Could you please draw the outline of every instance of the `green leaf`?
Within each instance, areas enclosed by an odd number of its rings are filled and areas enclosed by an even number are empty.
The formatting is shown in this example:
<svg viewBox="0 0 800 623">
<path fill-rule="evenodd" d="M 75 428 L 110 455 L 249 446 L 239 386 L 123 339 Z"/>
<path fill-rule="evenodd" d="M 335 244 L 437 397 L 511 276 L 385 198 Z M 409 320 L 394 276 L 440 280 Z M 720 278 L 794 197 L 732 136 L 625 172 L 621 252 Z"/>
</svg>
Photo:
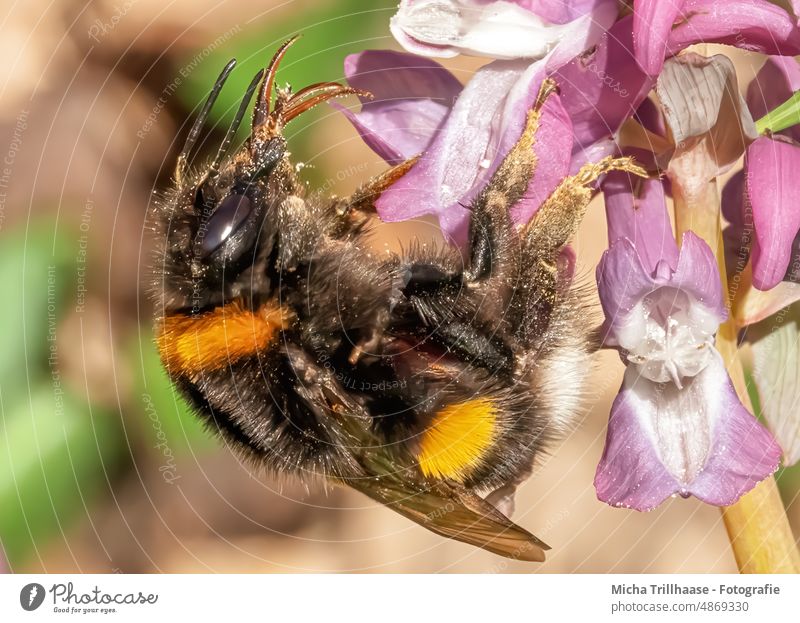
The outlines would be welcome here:
<svg viewBox="0 0 800 623">
<path fill-rule="evenodd" d="M 800 329 L 800 305 L 796 304 L 763 321 L 750 332 L 754 362 L 752 376 L 758 391 L 761 414 L 784 452 L 784 465 L 792 465 L 800 460 Z"/>
<path fill-rule="evenodd" d="M 54 382 L 44 382 L 34 387 L 29 398 L 10 410 L 3 409 L 0 433 L 0 541 L 11 564 L 18 564 L 41 550 L 47 539 L 66 532 L 73 520 L 90 513 L 89 505 L 101 490 L 107 490 L 109 478 L 113 477 L 122 449 L 119 417 L 115 414 L 90 407 Z"/>
<path fill-rule="evenodd" d="M 0 239 L 0 281 L 8 295 L 0 308 L 0 397 L 6 408 L 27 395 L 29 385 L 44 377 L 48 369 L 48 351 L 54 344 L 55 330 L 75 287 L 74 253 L 70 243 L 75 239 L 65 231 L 57 232 L 52 222 L 40 222 L 7 231 Z"/>
<path fill-rule="evenodd" d="M 771 111 L 756 121 L 756 128 L 759 134 L 763 134 L 768 131 L 772 133 L 776 133 L 800 123 L 800 91 L 796 91 L 788 100 Z"/>
</svg>

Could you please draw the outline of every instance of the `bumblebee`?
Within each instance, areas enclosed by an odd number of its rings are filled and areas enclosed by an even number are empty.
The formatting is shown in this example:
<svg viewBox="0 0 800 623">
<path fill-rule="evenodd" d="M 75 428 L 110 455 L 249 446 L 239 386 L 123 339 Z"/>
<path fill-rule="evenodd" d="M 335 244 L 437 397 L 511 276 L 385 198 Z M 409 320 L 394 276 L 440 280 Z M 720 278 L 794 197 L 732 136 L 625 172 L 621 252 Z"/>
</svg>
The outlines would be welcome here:
<svg viewBox="0 0 800 623">
<path fill-rule="evenodd" d="M 296 92 L 274 88 L 276 71 L 292 40 L 285 43 L 249 84 L 233 122 L 211 164 L 195 171 L 188 163 L 202 127 L 235 62 L 225 66 L 188 135 L 177 163 L 174 185 L 157 205 L 155 224 L 157 248 L 152 275 L 157 347 L 171 379 L 210 427 L 269 470 L 310 480 L 320 476 L 356 489 L 436 533 L 520 560 L 542 561 L 548 545 L 510 520 L 514 489 L 528 474 L 545 445 L 568 428 L 579 408 L 592 348 L 583 314 L 587 306 L 571 286 L 559 258 L 581 220 L 598 177 L 613 169 L 645 174 L 628 158 L 606 158 L 563 180 L 527 226 L 515 227 L 508 212 L 524 195 L 537 164 L 533 147 L 543 103 L 557 88 L 549 78 L 543 84 L 521 136 L 470 208 L 472 213 L 467 250 L 414 248 L 399 256 L 376 258 L 366 244 L 376 198 L 415 164 L 413 158 L 364 183 L 351 197 L 324 197 L 308 193 L 289 157 L 282 130 L 292 119 L 330 98 L 364 92 L 333 82 L 316 83 Z M 239 150 L 229 155 L 233 138 L 256 91 L 250 135 Z"/>
</svg>

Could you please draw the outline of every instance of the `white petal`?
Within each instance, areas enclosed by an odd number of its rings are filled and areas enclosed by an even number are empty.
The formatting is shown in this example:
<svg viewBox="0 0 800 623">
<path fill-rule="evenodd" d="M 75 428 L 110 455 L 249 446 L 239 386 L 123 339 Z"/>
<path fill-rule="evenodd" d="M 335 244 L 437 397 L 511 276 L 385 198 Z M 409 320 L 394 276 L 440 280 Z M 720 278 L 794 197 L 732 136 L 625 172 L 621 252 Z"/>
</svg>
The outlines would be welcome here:
<svg viewBox="0 0 800 623">
<path fill-rule="evenodd" d="M 707 58 L 691 52 L 670 59 L 665 63 L 656 87 L 676 148 L 669 166 L 670 174 L 679 177 L 684 190 L 690 194 L 701 188 L 710 180 L 728 170 L 744 152 L 745 147 L 757 137 L 755 125 L 744 100 L 738 90 L 737 76 L 732 62 L 725 55 L 717 55 Z"/>
<path fill-rule="evenodd" d="M 649 435 L 662 463 L 679 482 L 689 485 L 703 469 L 711 452 L 713 440 L 712 435 L 720 415 L 719 407 L 723 402 L 720 397 L 726 386 L 727 375 L 719 353 L 712 348 L 709 363 L 697 376 L 684 379 L 683 388 L 679 389 L 674 383 L 654 383 L 639 377 L 634 367 L 630 366 L 626 372 L 623 389 L 631 389 L 630 399 L 645 432 Z"/>
<path fill-rule="evenodd" d="M 441 48 L 438 53 L 433 50 L 412 50 L 430 55 L 451 56 L 458 52 L 501 59 L 526 58 L 536 60 L 544 57 L 570 29 L 570 25 L 555 25 L 547 23 L 532 12 L 512 2 L 500 1 L 487 3 L 467 0 L 419 0 L 401 2 L 398 13 L 392 17 L 390 24 L 392 31 L 401 42 L 411 40 L 415 42 Z"/>
</svg>

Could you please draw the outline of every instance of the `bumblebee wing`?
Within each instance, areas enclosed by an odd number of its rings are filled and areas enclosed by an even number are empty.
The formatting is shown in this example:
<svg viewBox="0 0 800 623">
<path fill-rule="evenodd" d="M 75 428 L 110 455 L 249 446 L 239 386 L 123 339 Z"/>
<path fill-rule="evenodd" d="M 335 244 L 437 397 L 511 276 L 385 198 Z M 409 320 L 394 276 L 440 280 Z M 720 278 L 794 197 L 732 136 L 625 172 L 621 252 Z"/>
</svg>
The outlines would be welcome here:
<svg viewBox="0 0 800 623">
<path fill-rule="evenodd" d="M 499 555 L 519 560 L 541 562 L 545 560 L 544 551 L 550 549 L 545 543 L 510 520 L 493 506 L 463 486 L 453 481 L 433 480 L 419 481 L 417 477 L 397 468 L 405 461 L 393 459 L 380 452 L 367 451 L 359 454 L 358 461 L 367 475 L 339 478 L 346 484 L 437 534 L 482 548 Z M 376 444 L 378 440 L 370 437 L 370 425 L 357 415 L 358 411 L 335 383 L 319 382 L 314 385 L 318 400 L 327 404 L 332 416 L 329 425 L 369 445 Z"/>
<path fill-rule="evenodd" d="M 487 502 L 457 483 L 448 482 L 436 483 L 430 489 L 414 490 L 390 477 L 358 479 L 347 484 L 439 535 L 479 547 L 499 555 L 518 560 L 541 562 L 545 560 L 545 553 L 550 547 L 529 532 L 513 522 Z"/>
</svg>

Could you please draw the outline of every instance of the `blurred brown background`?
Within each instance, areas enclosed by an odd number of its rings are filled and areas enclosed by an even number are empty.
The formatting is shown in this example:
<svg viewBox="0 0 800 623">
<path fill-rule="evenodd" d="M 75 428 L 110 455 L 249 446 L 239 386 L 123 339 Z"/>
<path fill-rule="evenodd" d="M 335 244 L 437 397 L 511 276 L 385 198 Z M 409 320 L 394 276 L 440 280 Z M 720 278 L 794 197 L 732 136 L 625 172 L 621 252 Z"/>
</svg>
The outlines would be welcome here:
<svg viewBox="0 0 800 623">
<path fill-rule="evenodd" d="M 343 56 L 363 48 L 397 47 L 387 30 L 395 1 L 311 0 L 97 0 L 88 2 L 32 0 L 0 7 L 0 282 L 4 285 L 0 345 L 0 541 L 13 572 L 293 572 L 316 571 L 406 572 L 732 572 L 736 569 L 718 510 L 693 500 L 672 500 L 650 514 L 614 509 L 597 502 L 591 480 L 602 450 L 607 416 L 623 372 L 616 353 L 601 353 L 583 422 L 540 466 L 520 491 L 515 519 L 554 547 L 543 566 L 512 562 L 436 536 L 353 492 L 279 481 L 254 470 L 198 426 L 164 379 L 152 345 L 150 309 L 140 287 L 149 246 L 147 227 L 153 192 L 168 184 L 176 152 L 191 117 L 226 58 L 237 56 L 242 63 L 225 90 L 206 149 L 214 149 L 241 88 L 287 36 L 300 28 L 306 35 L 290 54 L 278 81 L 341 80 Z M 311 185 L 343 194 L 384 167 L 342 116 L 325 107 L 289 130 L 294 156 L 314 166 L 306 170 Z M 588 284 L 606 243 L 602 205 L 597 201 L 576 240 L 580 276 Z M 393 249 L 412 238 L 437 239 L 434 222 L 378 226 L 375 245 Z M 780 481 L 795 529 L 800 529 L 797 473 L 781 473 Z M 461 57 L 446 63 L 464 82 L 481 62 Z M 741 84 L 746 84 L 760 60 L 756 55 L 738 55 Z"/>
</svg>

